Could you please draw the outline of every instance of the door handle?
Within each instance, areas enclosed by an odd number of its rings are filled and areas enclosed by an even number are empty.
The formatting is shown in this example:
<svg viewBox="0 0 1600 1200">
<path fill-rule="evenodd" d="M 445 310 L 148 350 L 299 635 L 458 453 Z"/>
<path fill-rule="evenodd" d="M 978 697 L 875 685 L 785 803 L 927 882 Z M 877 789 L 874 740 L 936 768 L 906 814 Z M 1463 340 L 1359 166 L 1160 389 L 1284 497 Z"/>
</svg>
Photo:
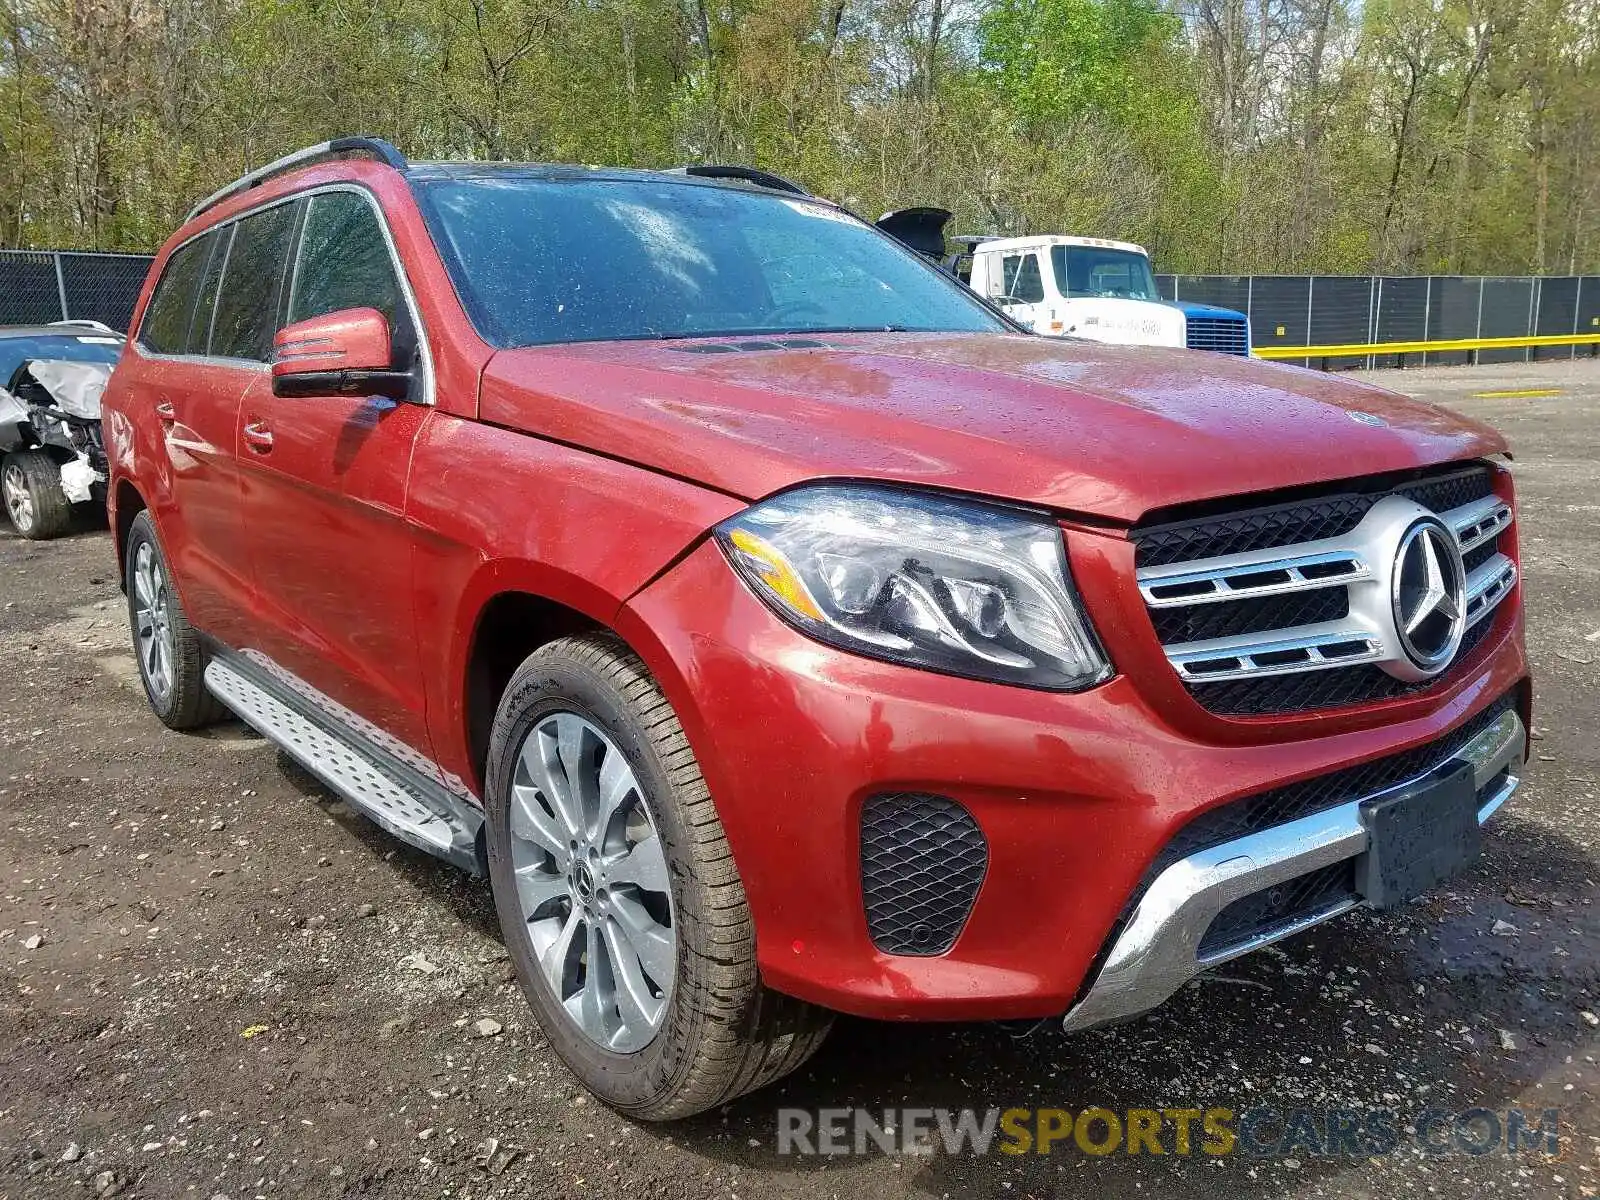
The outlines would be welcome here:
<svg viewBox="0 0 1600 1200">
<path fill-rule="evenodd" d="M 167 422 L 175 422 L 177 418 L 175 406 L 170 399 L 163 398 L 156 403 L 154 409 L 155 415 L 161 420 Z"/>
<path fill-rule="evenodd" d="M 259 453 L 267 453 L 272 449 L 274 440 L 272 432 L 265 422 L 260 420 L 244 424 L 242 431 L 243 439 L 249 447 Z"/>
</svg>

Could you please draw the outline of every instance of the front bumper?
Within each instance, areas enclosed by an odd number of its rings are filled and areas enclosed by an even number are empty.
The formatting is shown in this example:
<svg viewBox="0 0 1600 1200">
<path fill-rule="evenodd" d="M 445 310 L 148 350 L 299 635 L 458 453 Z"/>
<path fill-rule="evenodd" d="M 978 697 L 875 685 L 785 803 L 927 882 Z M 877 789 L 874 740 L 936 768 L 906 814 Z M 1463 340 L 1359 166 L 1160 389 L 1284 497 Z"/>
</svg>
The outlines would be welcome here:
<svg viewBox="0 0 1600 1200">
<path fill-rule="evenodd" d="M 1265 793 L 1433 745 L 1513 695 L 1526 719 L 1526 664 L 1519 613 L 1509 607 L 1458 679 L 1429 697 L 1335 719 L 1299 716 L 1235 736 L 1226 722 L 1159 696 L 1134 652 L 1113 656 L 1127 673 L 1081 694 L 1055 694 L 941 676 L 835 651 L 783 624 L 739 582 L 716 546 L 706 542 L 632 599 L 617 618 L 616 631 L 643 656 L 682 721 L 725 829 L 754 922 L 759 969 L 769 987 L 835 1010 L 883 1019 L 978 1020 L 1057 1017 L 1089 999 L 1086 984 L 1109 986 L 1107 953 L 1124 935 L 1131 899 L 1141 897 L 1168 847 L 1201 817 Z M 863 887 L 863 819 L 870 801 L 887 793 L 928 793 L 950 798 L 969 812 L 982 832 L 988 857 L 970 914 L 947 952 L 924 956 L 885 952 L 869 930 Z M 1142 609 L 1123 620 L 1110 603 L 1097 610 L 1115 649 L 1131 647 L 1136 628 L 1154 644 Z M 1104 593 L 1102 556 L 1092 547 L 1073 563 L 1081 590 Z M 1167 971 L 1175 988 L 1195 967 Z"/>
<path fill-rule="evenodd" d="M 1369 834 L 1361 819 L 1362 805 L 1408 787 L 1414 778 L 1331 808 L 1200 851 L 1166 867 L 1148 886 L 1082 999 L 1065 1015 L 1064 1028 L 1073 1031 L 1125 1020 L 1161 1004 L 1196 973 L 1336 917 L 1361 902 L 1355 895 L 1339 895 L 1224 945 L 1207 945 L 1206 938 L 1216 919 L 1233 903 L 1357 857 L 1367 850 Z M 1520 786 L 1527 737 L 1518 712 L 1508 710 L 1455 754 L 1441 759 L 1428 773 L 1450 763 L 1470 762 L 1478 796 L 1480 825 Z"/>
</svg>

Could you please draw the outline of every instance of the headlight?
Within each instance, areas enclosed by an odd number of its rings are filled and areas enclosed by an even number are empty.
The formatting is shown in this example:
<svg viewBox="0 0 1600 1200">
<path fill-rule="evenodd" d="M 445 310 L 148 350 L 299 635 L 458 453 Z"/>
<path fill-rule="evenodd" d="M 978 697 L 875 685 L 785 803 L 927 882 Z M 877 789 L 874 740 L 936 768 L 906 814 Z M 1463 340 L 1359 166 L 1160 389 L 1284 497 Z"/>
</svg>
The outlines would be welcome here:
<svg viewBox="0 0 1600 1200">
<path fill-rule="evenodd" d="M 872 657 L 956 675 L 1054 690 L 1079 690 L 1106 679 L 1111 669 L 1070 585 L 1061 529 L 1046 518 L 995 505 L 865 485 L 818 485 L 783 494 L 729 519 L 717 528 L 718 539 L 737 571 L 758 595 L 783 618 L 819 640 Z"/>
</svg>

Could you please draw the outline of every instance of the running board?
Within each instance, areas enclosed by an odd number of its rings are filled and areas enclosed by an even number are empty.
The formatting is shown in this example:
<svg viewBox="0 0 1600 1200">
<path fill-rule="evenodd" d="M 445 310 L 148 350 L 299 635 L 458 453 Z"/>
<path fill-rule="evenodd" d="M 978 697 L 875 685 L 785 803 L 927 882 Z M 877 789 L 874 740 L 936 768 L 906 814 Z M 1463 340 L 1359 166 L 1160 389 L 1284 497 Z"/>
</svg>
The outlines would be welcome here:
<svg viewBox="0 0 1600 1200">
<path fill-rule="evenodd" d="M 232 657 L 212 659 L 203 675 L 208 690 L 244 721 L 364 815 L 396 837 L 478 876 L 485 873 L 477 844 L 483 816 L 457 801 L 448 791 L 377 748 L 367 748 L 358 736 L 339 728 L 331 718 L 310 710 L 295 694 L 274 686 L 246 661 Z"/>
</svg>

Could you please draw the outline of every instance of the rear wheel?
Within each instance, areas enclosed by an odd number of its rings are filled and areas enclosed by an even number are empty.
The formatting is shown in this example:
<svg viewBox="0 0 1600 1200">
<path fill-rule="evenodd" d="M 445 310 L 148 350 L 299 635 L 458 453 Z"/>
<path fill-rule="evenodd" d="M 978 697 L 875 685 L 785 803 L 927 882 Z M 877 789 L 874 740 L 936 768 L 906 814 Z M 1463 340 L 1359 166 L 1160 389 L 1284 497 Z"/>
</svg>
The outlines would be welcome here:
<svg viewBox="0 0 1600 1200">
<path fill-rule="evenodd" d="M 72 508 L 61 485 L 59 465 L 46 453 L 38 448 L 9 453 L 0 464 L 0 495 L 13 525 L 19 534 L 32 540 L 45 540 L 59 536 L 70 527 Z"/>
<path fill-rule="evenodd" d="M 548 1040 L 587 1088 L 617 1110 L 646 1121 L 681 1118 L 717 1106 L 794 1070 L 819 1047 L 831 1024 L 831 1013 L 765 989 L 758 977 L 750 915 L 720 822 L 677 717 L 641 662 L 612 634 L 594 634 L 554 641 L 528 658 L 512 678 L 499 707 L 491 738 L 486 824 L 491 883 L 508 951 Z"/>
<path fill-rule="evenodd" d="M 140 512 L 132 522 L 125 553 L 125 581 L 133 646 L 145 692 L 153 712 L 171 729 L 188 730 L 214 723 L 226 714 L 224 706 L 204 687 L 205 649 L 197 632 L 189 624 L 172 581 L 167 563 L 148 512 Z"/>
</svg>

